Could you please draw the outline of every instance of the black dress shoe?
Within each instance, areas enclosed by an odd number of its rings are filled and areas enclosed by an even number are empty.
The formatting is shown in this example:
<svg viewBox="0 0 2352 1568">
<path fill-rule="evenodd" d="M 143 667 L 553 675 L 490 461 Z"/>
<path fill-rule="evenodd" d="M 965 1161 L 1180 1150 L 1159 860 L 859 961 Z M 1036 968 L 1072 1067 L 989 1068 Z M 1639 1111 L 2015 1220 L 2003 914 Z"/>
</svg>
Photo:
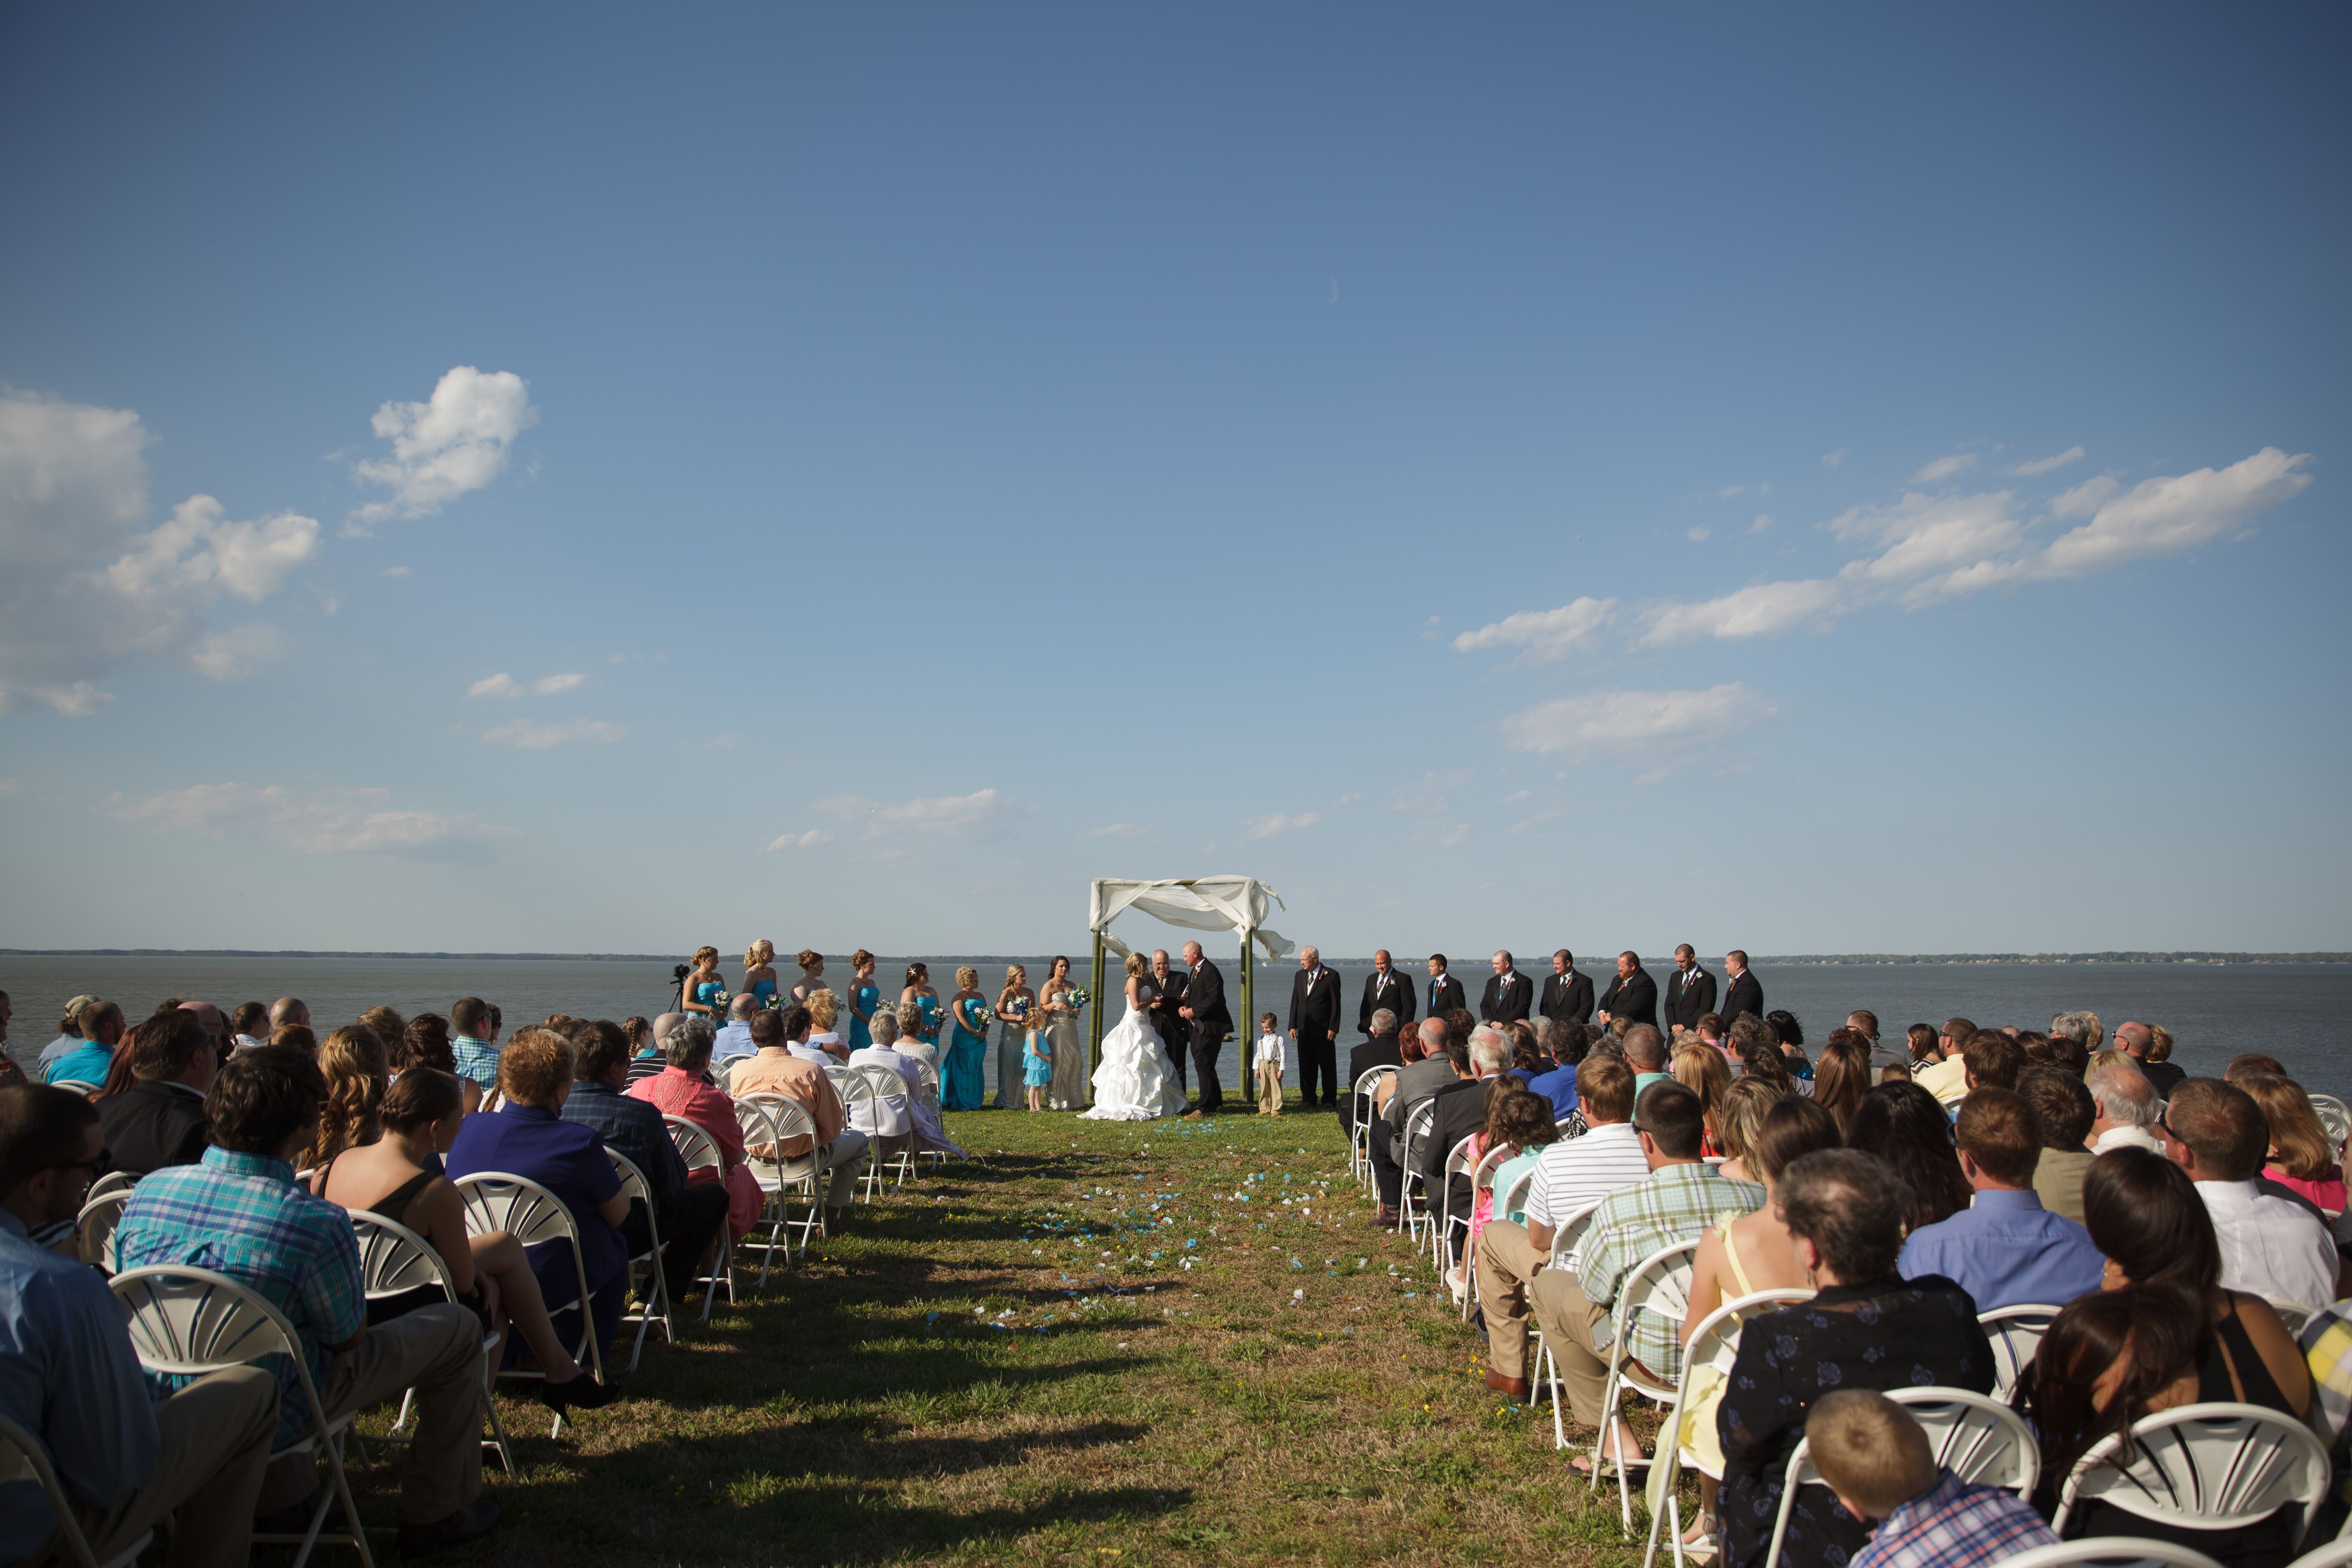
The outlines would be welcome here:
<svg viewBox="0 0 2352 1568">
<path fill-rule="evenodd" d="M 562 1384 L 541 1383 L 538 1395 L 542 1405 L 560 1413 L 566 1413 L 574 1409 L 599 1409 L 621 1396 L 616 1385 L 599 1383 L 593 1373 L 583 1370 L 571 1379 Z"/>
<path fill-rule="evenodd" d="M 497 1503 L 482 1499 L 437 1521 L 422 1525 L 404 1523 L 399 1530 L 395 1543 L 395 1555 L 405 1558 L 427 1554 L 475 1541 L 492 1532 L 499 1522 L 500 1513 Z"/>
</svg>

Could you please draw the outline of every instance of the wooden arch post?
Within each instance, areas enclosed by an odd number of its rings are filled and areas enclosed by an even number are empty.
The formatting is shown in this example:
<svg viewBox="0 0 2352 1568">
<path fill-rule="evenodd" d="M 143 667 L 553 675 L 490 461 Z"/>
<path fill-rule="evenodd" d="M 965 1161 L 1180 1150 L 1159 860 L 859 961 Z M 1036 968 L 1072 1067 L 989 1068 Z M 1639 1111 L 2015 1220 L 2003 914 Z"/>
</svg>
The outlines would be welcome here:
<svg viewBox="0 0 2352 1568">
<path fill-rule="evenodd" d="M 1090 1027 L 1090 1054 L 1089 1082 L 1101 1063 L 1100 1050 L 1103 1034 L 1105 970 L 1107 952 L 1104 932 L 1096 930 L 1093 933 L 1091 977 Z"/>
</svg>

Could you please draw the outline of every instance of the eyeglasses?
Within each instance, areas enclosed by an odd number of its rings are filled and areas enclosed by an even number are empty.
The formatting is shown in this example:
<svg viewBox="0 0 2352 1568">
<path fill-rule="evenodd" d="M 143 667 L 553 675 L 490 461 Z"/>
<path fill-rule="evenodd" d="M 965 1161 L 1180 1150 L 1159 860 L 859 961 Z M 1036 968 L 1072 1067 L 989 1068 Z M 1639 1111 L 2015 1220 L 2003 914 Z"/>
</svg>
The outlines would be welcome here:
<svg viewBox="0 0 2352 1568">
<path fill-rule="evenodd" d="M 99 1178 L 110 1173 L 113 1168 L 110 1148 L 103 1148 L 90 1160 L 73 1160 L 56 1163 L 52 1169 L 62 1170 L 84 1169 L 89 1173 L 89 1180 L 94 1182 Z"/>
</svg>

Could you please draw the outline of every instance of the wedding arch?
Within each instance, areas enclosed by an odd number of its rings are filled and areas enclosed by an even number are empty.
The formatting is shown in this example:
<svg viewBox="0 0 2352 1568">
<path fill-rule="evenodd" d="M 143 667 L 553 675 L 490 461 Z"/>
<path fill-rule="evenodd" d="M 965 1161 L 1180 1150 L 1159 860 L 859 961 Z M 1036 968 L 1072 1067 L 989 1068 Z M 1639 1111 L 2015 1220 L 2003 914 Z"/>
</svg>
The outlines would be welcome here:
<svg viewBox="0 0 2352 1568">
<path fill-rule="evenodd" d="M 1089 924 L 1093 938 L 1090 1065 L 1099 1067 L 1104 1024 L 1107 953 L 1116 952 L 1123 962 L 1132 949 L 1108 930 L 1114 920 L 1132 909 L 1170 924 L 1200 931 L 1231 931 L 1239 937 L 1241 959 L 1240 994 L 1242 1011 L 1237 1029 L 1245 1041 L 1254 1024 L 1253 941 L 1271 963 L 1292 952 L 1294 944 L 1264 925 L 1273 907 L 1285 907 L 1275 890 L 1251 877 L 1220 876 L 1196 879 L 1149 880 L 1097 879 L 1091 883 Z"/>
</svg>

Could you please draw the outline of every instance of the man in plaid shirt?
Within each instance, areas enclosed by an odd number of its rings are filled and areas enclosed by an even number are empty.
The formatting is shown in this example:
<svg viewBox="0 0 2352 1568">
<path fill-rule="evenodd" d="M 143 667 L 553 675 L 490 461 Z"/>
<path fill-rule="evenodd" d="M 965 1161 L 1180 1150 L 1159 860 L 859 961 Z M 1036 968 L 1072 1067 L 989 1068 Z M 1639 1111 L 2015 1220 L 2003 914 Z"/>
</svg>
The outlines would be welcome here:
<svg viewBox="0 0 2352 1568">
<path fill-rule="evenodd" d="M 139 1183 L 115 1234 L 121 1270 L 166 1264 L 226 1275 L 272 1304 L 292 1326 L 321 1404 L 331 1418 L 416 1391 L 419 1423 L 403 1472 L 402 1554 L 436 1550 L 486 1535 L 499 1521 L 496 1505 L 478 1500 L 485 1363 L 479 1322 L 469 1310 L 449 1303 L 422 1308 L 370 1329 L 356 1239 L 346 1211 L 299 1188 L 290 1161 L 315 1135 L 326 1088 L 312 1058 L 293 1047 L 268 1047 L 236 1053 L 223 1065 L 205 1101 L 214 1141 L 198 1163 L 157 1171 Z M 320 1486 L 316 1461 L 308 1452 L 279 1452 L 264 1479 L 257 1511 L 265 1516 L 299 1509 L 296 1529 L 308 1528 L 307 1500 Z M 309 1433 L 312 1416 L 295 1366 L 273 1357 L 281 1392 L 277 1447 L 282 1450 Z M 155 1377 L 167 1389 L 192 1379 Z"/>
<path fill-rule="evenodd" d="M 477 1100 L 497 1086 L 499 1049 L 492 1037 L 497 1032 L 491 1020 L 491 1009 L 482 999 L 468 996 L 457 1001 L 451 1007 L 452 1046 L 457 1078 L 477 1089 Z"/>
<path fill-rule="evenodd" d="M 1813 1466 L 1846 1510 L 1861 1520 L 1883 1520 L 1868 1544 L 1850 1560 L 1849 1568 L 1975 1568 L 2060 1539 L 2028 1501 L 2004 1488 L 1970 1484 L 1936 1463 L 1925 1432 L 1907 1411 L 1880 1392 L 1849 1388 L 1818 1399 L 1807 1417 L 1805 1434 Z"/>
<path fill-rule="evenodd" d="M 1696 1240 L 1722 1216 L 1743 1215 L 1759 1207 L 1766 1194 L 1760 1185 L 1725 1180 L 1701 1158 L 1705 1115 L 1698 1096 L 1672 1079 L 1650 1085 L 1634 1108 L 1634 1126 L 1651 1173 L 1649 1180 L 1614 1194 L 1597 1208 L 1580 1245 L 1562 1268 L 1543 1269 L 1529 1286 L 1530 1303 L 1562 1373 L 1579 1426 L 1599 1426 L 1610 1366 L 1632 1361 L 1655 1377 L 1670 1381 L 1678 1374 L 1680 1322 L 1645 1310 L 1634 1313 L 1624 1345 L 1615 1345 L 1612 1310 L 1627 1279 L 1641 1261 L 1664 1248 Z M 1643 1453 L 1637 1436 L 1622 1421 L 1607 1452 L 1633 1460 Z"/>
</svg>

